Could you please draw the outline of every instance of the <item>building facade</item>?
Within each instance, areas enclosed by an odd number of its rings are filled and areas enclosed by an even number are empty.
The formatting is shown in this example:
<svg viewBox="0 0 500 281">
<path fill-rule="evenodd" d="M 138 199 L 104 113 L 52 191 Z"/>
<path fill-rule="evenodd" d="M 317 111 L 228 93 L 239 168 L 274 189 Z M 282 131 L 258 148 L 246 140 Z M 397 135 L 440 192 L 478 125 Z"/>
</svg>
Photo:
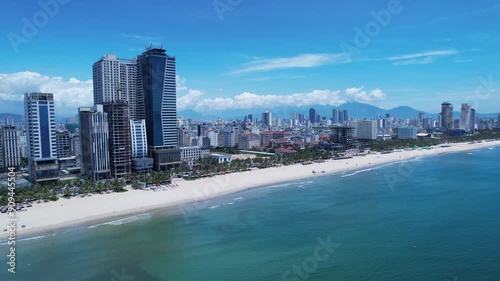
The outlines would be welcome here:
<svg viewBox="0 0 500 281">
<path fill-rule="evenodd" d="M 131 156 L 132 152 L 131 141 L 130 125 L 128 117 L 128 105 L 126 101 L 117 101 L 109 103 L 103 103 L 103 110 L 107 115 L 109 130 L 109 151 L 111 175 L 113 177 L 128 177 L 131 173 Z"/>
<path fill-rule="evenodd" d="M 7 167 L 16 167 L 20 165 L 21 161 L 21 155 L 18 143 L 18 132 L 15 126 L 11 125 L 7 125 L 0 128 L 0 168 Z"/>
<path fill-rule="evenodd" d="M 147 156 L 147 142 L 146 127 L 145 120 L 133 121 L 135 120 L 130 120 L 131 137 L 132 153 L 132 158 L 142 158 Z"/>
<path fill-rule="evenodd" d="M 80 135 L 81 151 L 81 174 L 94 180 L 109 179 L 111 175 L 109 149 L 109 133 L 108 114 L 103 109 L 103 105 L 96 105 L 93 107 L 80 107 L 79 110 Z"/>
<path fill-rule="evenodd" d="M 70 133 L 67 131 L 57 131 L 56 134 L 56 140 L 58 157 L 59 159 L 63 158 L 67 158 L 72 156 L 71 149 L 71 142 Z"/>
<path fill-rule="evenodd" d="M 176 64 L 175 57 L 168 56 L 165 50 L 156 48 L 152 48 L 137 57 L 138 78 L 137 89 L 137 115 L 138 119 L 144 119 L 146 123 L 146 130 L 148 145 L 148 152 L 150 156 L 155 159 L 155 170 L 163 169 L 175 167 L 180 165 L 180 148 L 178 150 L 176 96 Z"/>
<path fill-rule="evenodd" d="M 442 102 L 441 121 L 441 128 L 445 130 L 446 131 L 451 131 L 449 130 L 453 129 L 453 108 L 452 104 L 448 102 L 444 102 L 443 104 Z"/>
<path fill-rule="evenodd" d="M 30 181 L 34 183 L 39 183 L 49 181 L 59 180 L 57 147 L 56 140 L 56 128 L 54 102 L 54 98 L 52 93 L 26 93 L 24 98 L 25 108 L 25 114 L 27 133 L 27 140 L 29 149 L 28 162 L 28 168 Z"/>
<path fill-rule="evenodd" d="M 135 120 L 137 116 L 136 112 L 137 88 L 137 64 L 136 59 L 121 59 L 116 57 L 116 55 L 109 54 L 103 56 L 100 60 L 93 64 L 93 78 L 94 100 L 94 104 L 102 104 L 117 101 L 126 101 L 129 106 L 128 117 L 130 119 Z"/>
</svg>

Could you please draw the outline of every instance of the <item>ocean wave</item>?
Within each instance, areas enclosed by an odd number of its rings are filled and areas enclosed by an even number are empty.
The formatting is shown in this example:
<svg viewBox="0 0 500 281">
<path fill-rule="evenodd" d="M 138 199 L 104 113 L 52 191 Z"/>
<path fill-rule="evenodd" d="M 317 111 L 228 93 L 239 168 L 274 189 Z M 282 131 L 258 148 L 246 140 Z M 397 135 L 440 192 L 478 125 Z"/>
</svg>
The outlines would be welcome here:
<svg viewBox="0 0 500 281">
<path fill-rule="evenodd" d="M 235 201 L 244 199 L 243 198 L 243 197 L 240 197 L 233 199 Z"/>
<path fill-rule="evenodd" d="M 17 242 L 22 242 L 26 241 L 35 240 L 41 239 L 46 237 L 46 235 L 40 235 L 42 236 L 37 236 L 28 238 L 24 238 L 24 239 L 17 240 Z M 7 245 L 8 243 L 8 241 L 1 241 L 0 246 Z M 52 236 L 54 235 L 49 235 Z"/>
<path fill-rule="evenodd" d="M 88 227 L 89 229 L 94 228 L 99 226 L 110 225 L 116 226 L 128 223 L 134 222 L 140 220 L 146 220 L 151 218 L 151 214 L 149 213 L 145 213 L 147 214 L 142 214 L 124 218 L 107 222 L 91 226 Z"/>
<path fill-rule="evenodd" d="M 371 171 L 377 169 L 375 168 L 368 168 L 370 169 L 365 169 L 356 171 L 350 174 L 340 176 L 343 178 L 344 177 L 348 177 L 353 176 L 360 173 L 365 172 Z"/>
<path fill-rule="evenodd" d="M 221 206 L 222 205 L 217 205 L 209 207 L 211 209 L 217 208 Z"/>
<path fill-rule="evenodd" d="M 231 205 L 235 203 L 236 202 L 231 202 L 223 204 L 224 205 Z"/>
</svg>

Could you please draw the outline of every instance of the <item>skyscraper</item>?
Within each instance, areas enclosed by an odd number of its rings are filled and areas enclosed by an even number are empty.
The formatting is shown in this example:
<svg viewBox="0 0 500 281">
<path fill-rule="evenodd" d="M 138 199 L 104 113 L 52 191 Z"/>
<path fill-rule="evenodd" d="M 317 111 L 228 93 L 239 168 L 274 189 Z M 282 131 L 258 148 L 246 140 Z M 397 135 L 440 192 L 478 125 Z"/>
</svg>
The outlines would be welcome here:
<svg viewBox="0 0 500 281">
<path fill-rule="evenodd" d="M 335 108 L 334 110 L 333 108 L 332 115 L 332 121 L 334 124 L 339 123 L 339 119 L 340 121 L 339 116 L 340 110 Z"/>
<path fill-rule="evenodd" d="M 27 138 L 29 150 L 28 160 L 29 178 L 34 183 L 39 183 L 47 181 L 59 180 L 56 139 L 55 123 L 54 100 L 52 93 L 26 93 L 24 101 L 25 105 L 25 113 L 27 133 Z"/>
<path fill-rule="evenodd" d="M 343 118 L 344 122 L 345 122 L 349 121 L 348 112 L 347 110 L 343 110 Z"/>
<path fill-rule="evenodd" d="M 472 108 L 471 107 L 470 118 L 470 127 L 469 131 L 473 133 L 474 133 L 476 125 L 476 110 Z"/>
<path fill-rule="evenodd" d="M 441 122 L 441 126 L 444 130 L 449 131 L 453 128 L 453 108 L 452 104 L 448 102 L 444 102 L 443 104 L 442 102 L 442 108 L 441 117 L 442 121 Z"/>
<path fill-rule="evenodd" d="M 309 120 L 311 123 L 315 123 L 316 121 L 316 110 L 314 108 L 310 108 L 309 111 Z"/>
<path fill-rule="evenodd" d="M 109 152 L 111 175 L 113 177 L 127 177 L 131 172 L 131 146 L 130 125 L 128 117 L 128 106 L 126 101 L 114 101 L 116 102 L 104 103 L 103 106 L 103 111 L 107 114 L 109 129 Z"/>
<path fill-rule="evenodd" d="M 177 143 L 178 139 L 176 101 L 176 64 L 175 57 L 166 55 L 166 50 L 157 48 L 152 48 L 137 57 L 138 76 L 137 97 L 137 118 L 145 120 L 149 154 L 154 160 L 155 170 L 175 167 L 180 165 L 180 150 Z"/>
<path fill-rule="evenodd" d="M 470 129 L 471 111 L 472 109 L 470 105 L 466 103 L 465 103 L 461 105 L 461 111 L 459 124 L 459 128 L 467 131 L 471 130 Z"/>
<path fill-rule="evenodd" d="M 497 117 L 497 128 L 500 128 L 500 113 Z"/>
<path fill-rule="evenodd" d="M 102 56 L 102 58 L 93 65 L 93 78 L 94 100 L 94 104 L 100 104 L 117 101 L 126 101 L 129 106 L 128 118 L 135 120 L 137 116 L 136 114 L 137 80 L 137 63 L 136 59 L 122 59 L 110 54 Z"/>
<path fill-rule="evenodd" d="M 81 153 L 81 169 L 82 175 L 86 176 L 94 180 L 107 179 L 111 177 L 109 149 L 109 133 L 108 114 L 104 112 L 103 105 L 98 104 L 93 107 L 80 107 L 79 110 L 80 135 Z"/>
<path fill-rule="evenodd" d="M 16 127 L 12 125 L 7 125 L 0 128 L 0 167 L 16 167 L 20 165 L 20 153 L 18 143 L 18 135 Z"/>
<path fill-rule="evenodd" d="M 272 113 L 267 111 L 263 113 L 262 114 L 262 122 L 263 126 L 267 127 L 271 127 L 272 125 Z"/>
</svg>

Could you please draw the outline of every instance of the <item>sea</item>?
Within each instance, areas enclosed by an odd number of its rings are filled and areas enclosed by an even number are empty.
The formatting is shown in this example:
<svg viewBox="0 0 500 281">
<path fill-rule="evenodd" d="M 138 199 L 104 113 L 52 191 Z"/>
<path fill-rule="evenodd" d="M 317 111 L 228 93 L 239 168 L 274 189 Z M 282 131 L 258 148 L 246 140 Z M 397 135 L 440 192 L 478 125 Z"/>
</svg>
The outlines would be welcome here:
<svg viewBox="0 0 500 281">
<path fill-rule="evenodd" d="M 18 239 L 16 246 L 16 274 L 8 272 L 7 256 L 9 247 L 3 240 L 0 246 L 0 280 L 55 281 L 150 281 L 171 280 L 175 281 L 312 280 L 358 281 L 363 280 L 434 280 L 439 281 L 500 280 L 500 147 L 495 147 L 421 158 L 355 171 L 330 175 L 317 175 L 307 179 L 266 186 L 220 197 L 206 201 L 104 222 L 76 226 Z"/>
</svg>

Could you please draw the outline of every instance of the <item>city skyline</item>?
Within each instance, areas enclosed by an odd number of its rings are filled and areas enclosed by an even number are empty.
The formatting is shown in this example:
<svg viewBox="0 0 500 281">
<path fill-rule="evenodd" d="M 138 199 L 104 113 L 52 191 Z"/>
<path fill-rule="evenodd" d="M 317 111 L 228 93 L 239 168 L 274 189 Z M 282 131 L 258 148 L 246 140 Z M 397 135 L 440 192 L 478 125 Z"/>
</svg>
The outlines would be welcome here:
<svg viewBox="0 0 500 281">
<path fill-rule="evenodd" d="M 442 9 L 436 8 L 435 4 L 400 1 L 387 22 L 379 23 L 380 31 L 362 48 L 353 43 L 358 30 L 362 30 L 376 19 L 376 15 L 387 15 L 389 1 L 353 3 L 331 3 L 326 1 L 313 5 L 296 1 L 275 1 L 264 4 L 244 2 L 221 15 L 210 1 L 196 6 L 184 3 L 145 3 L 158 9 L 148 9 L 152 18 L 159 20 L 161 24 L 142 19 L 143 24 L 137 27 L 136 20 L 123 20 L 119 12 L 105 15 L 107 19 L 74 23 L 75 13 L 86 11 L 100 15 L 93 8 L 96 2 L 83 4 L 72 1 L 58 6 L 58 12 L 25 43 L 12 44 L 12 34 L 22 35 L 23 17 L 30 20 L 37 11 L 44 11 L 41 6 L 6 2 L 7 8 L 11 13 L 3 15 L 5 40 L 0 40 L 0 46 L 7 51 L 0 67 L 0 112 L 21 105 L 23 92 L 41 91 L 54 93 L 57 98 L 56 110 L 62 115 L 76 114 L 78 106 L 92 105 L 92 72 L 89 66 L 104 54 L 115 54 L 120 58 L 130 58 L 143 51 L 145 46 L 164 46 L 169 53 L 175 53 L 180 66 L 177 74 L 178 110 L 191 109 L 198 111 L 221 111 L 228 108 L 240 109 L 286 105 L 340 104 L 345 101 L 359 101 L 388 109 L 401 105 L 407 105 L 426 112 L 440 112 L 438 103 L 448 99 L 452 104 L 472 103 L 479 113 L 498 112 L 499 97 L 493 94 L 499 86 L 497 80 L 499 73 L 496 67 L 500 59 L 496 53 L 499 44 L 497 31 L 491 28 L 497 20 L 500 5 L 491 0 L 476 3 L 444 1 L 438 4 Z M 297 14 L 312 24 L 305 26 L 286 15 L 277 22 L 273 16 L 284 9 L 291 15 Z M 167 18 L 154 16 L 166 7 L 176 9 L 178 13 Z M 182 30 L 172 29 L 167 36 L 160 26 L 185 26 Z M 250 26 L 246 23 L 258 13 L 263 22 Z M 65 25 L 83 32 L 78 38 L 72 37 Z M 140 11 L 149 5 L 124 4 Z M 359 52 L 346 52 L 346 46 L 354 46 Z M 99 10 L 107 10 L 109 3 L 100 4 Z M 462 29 L 464 20 L 475 23 Z M 249 36 L 257 37 L 254 43 L 244 39 Z M 71 60 L 56 59 L 71 55 Z M 306 39 L 297 41 L 297 33 Z M 102 24 L 110 25 L 106 30 L 101 29 Z M 41 51 L 45 56 L 35 55 Z M 83 23 L 87 28 L 78 28 Z M 480 94 L 475 93 L 480 86 Z"/>
</svg>

